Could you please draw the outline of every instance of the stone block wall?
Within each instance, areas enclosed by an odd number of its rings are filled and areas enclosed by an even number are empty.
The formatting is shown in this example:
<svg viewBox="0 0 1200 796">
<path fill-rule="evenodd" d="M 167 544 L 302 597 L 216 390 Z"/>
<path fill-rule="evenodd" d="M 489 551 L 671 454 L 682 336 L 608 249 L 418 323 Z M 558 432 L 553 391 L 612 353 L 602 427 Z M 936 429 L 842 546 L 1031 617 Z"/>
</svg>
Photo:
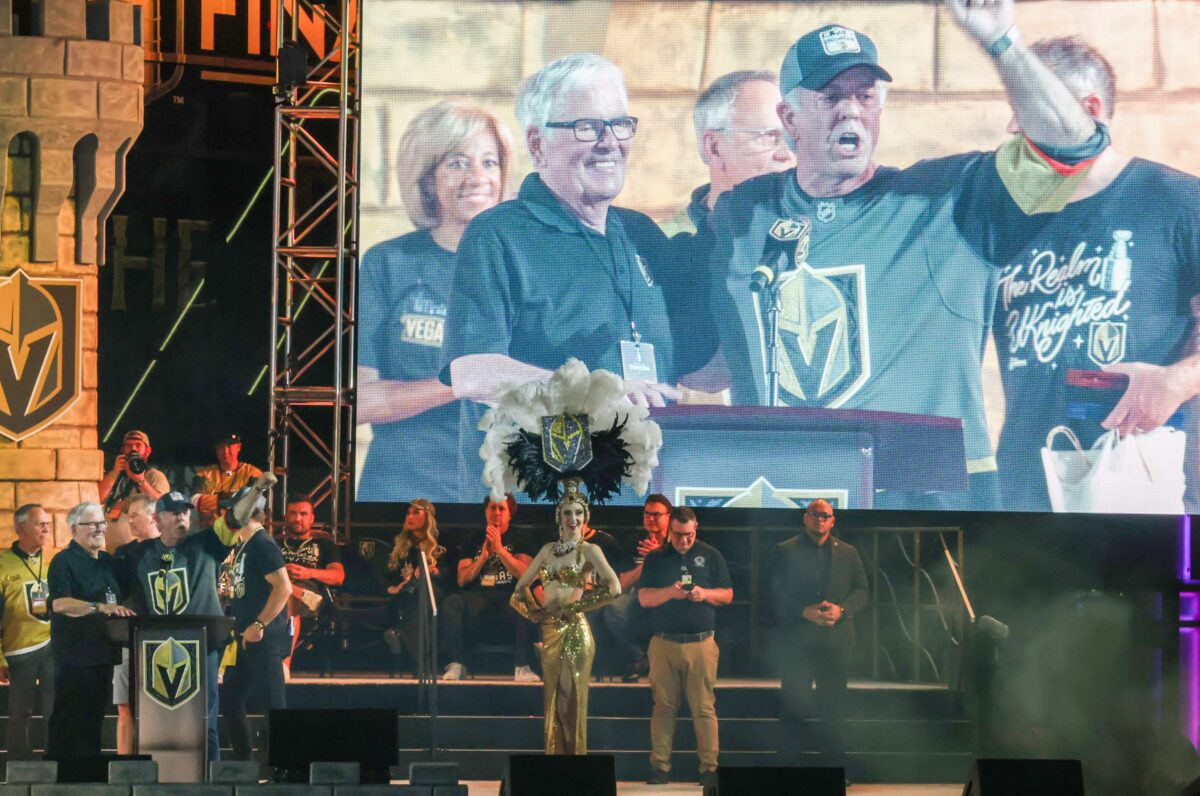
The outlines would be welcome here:
<svg viewBox="0 0 1200 796">
<path fill-rule="evenodd" d="M 690 115 L 695 96 L 717 76 L 737 69 L 778 67 L 787 48 L 798 35 L 827 22 L 840 22 L 872 35 L 895 82 L 885 112 L 878 157 L 885 164 L 904 165 L 922 158 L 996 146 L 1011 115 L 993 67 L 975 45 L 960 32 L 940 2 L 925 0 L 852 0 L 845 2 L 746 0 L 365 0 L 363 27 L 364 56 L 362 248 L 412 228 L 402 210 L 395 178 L 395 145 L 407 122 L 421 109 L 452 93 L 473 98 L 515 126 L 513 103 L 518 81 L 554 58 L 575 51 L 600 52 L 623 68 L 631 94 L 632 112 L 641 120 L 621 205 L 639 209 L 661 220 L 674 214 L 707 176 L 696 152 Z M 1122 150 L 1200 174 L 1200 139 L 1192 133 L 1200 119 L 1200 3 L 1195 0 L 1021 0 L 1016 12 L 1027 41 L 1051 35 L 1078 34 L 1099 47 L 1115 66 L 1119 97 L 1113 133 Z M 522 150 L 517 177 L 529 170 Z"/>
<path fill-rule="evenodd" d="M 125 156 L 142 127 L 142 48 L 134 43 L 134 4 L 117 0 L 34 0 L 33 36 L 14 36 L 11 0 L 0 0 L 0 154 L 7 154 L 0 176 L 0 278 L 19 268 L 32 277 L 55 276 L 82 279 L 82 376 L 80 396 L 65 413 L 39 432 L 18 441 L 0 435 L 0 545 L 7 545 L 12 535 L 12 510 L 23 503 L 40 502 L 54 515 L 56 544 L 67 543 L 66 511 L 82 500 L 95 500 L 104 460 L 97 441 L 98 262 L 102 261 L 104 223 L 123 190 Z"/>
</svg>

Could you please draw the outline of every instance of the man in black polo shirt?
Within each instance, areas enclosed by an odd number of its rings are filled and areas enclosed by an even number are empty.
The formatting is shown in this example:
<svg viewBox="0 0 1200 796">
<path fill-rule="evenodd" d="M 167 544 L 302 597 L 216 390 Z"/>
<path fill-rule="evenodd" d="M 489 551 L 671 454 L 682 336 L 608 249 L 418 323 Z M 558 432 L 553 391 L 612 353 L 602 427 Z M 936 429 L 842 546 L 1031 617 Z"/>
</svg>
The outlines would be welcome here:
<svg viewBox="0 0 1200 796">
<path fill-rule="evenodd" d="M 160 537 L 129 543 L 117 552 L 123 581 L 131 594 L 135 610 L 140 614 L 224 616 L 217 586 L 221 567 L 237 537 L 238 528 L 252 515 L 257 497 L 275 483 L 275 476 L 267 472 L 257 479 L 251 491 L 236 501 L 232 509 L 217 518 L 212 527 L 189 534 L 192 505 L 180 492 L 167 492 L 156 503 L 156 523 Z M 207 653 L 207 760 L 219 760 L 218 711 L 218 673 L 221 650 L 213 649 Z"/>
<path fill-rule="evenodd" d="M 793 765 L 800 762 L 802 723 L 813 715 L 809 702 L 815 702 L 819 734 L 817 741 L 824 765 L 845 768 L 843 740 L 844 704 L 847 693 L 847 667 L 849 654 L 855 643 L 853 616 L 867 606 L 868 584 L 857 549 L 831 535 L 835 520 L 832 504 L 819 498 L 808 505 L 804 515 L 804 532 L 777 546 L 771 581 L 772 607 L 779 627 L 782 674 L 781 732 L 779 736 L 779 752 L 782 761 Z"/>
<path fill-rule="evenodd" d="M 624 669 L 622 677 L 624 682 L 636 682 L 640 676 L 649 673 L 641 618 L 642 612 L 637 600 L 636 587 L 642 575 L 645 558 L 649 553 L 666 545 L 670 514 L 672 506 L 668 498 L 658 493 L 651 493 L 645 500 L 643 514 L 643 530 L 627 540 L 625 554 L 619 560 L 621 564 L 610 562 L 618 574 L 622 590 L 621 594 L 602 610 L 603 621 L 616 642 L 617 655 Z"/>
<path fill-rule="evenodd" d="M 290 625 L 285 609 L 292 590 L 284 560 L 277 544 L 264 528 L 266 499 L 260 495 L 251 518 L 239 532 L 232 570 L 233 599 L 229 609 L 236 621 L 233 653 L 226 651 L 226 668 L 220 691 L 234 760 L 249 760 L 251 752 L 251 732 L 246 710 L 250 700 L 266 710 L 286 708 L 283 660 L 291 651 Z M 245 487 L 234 495 L 234 500 L 243 496 L 250 488 Z"/>
<path fill-rule="evenodd" d="M 133 612 L 118 603 L 120 587 L 114 568 L 114 559 L 104 551 L 107 525 L 102 507 L 98 503 L 86 502 L 76 506 L 68 513 L 67 522 L 71 529 L 72 541 L 51 563 L 48 572 L 51 614 L 51 644 L 55 665 L 55 698 L 47 734 L 47 758 L 56 759 L 99 755 L 101 748 L 101 729 L 106 708 L 110 705 L 113 664 L 119 660 L 119 647 L 109 641 L 104 620 L 109 616 L 132 616 Z"/>
<path fill-rule="evenodd" d="M 697 540 L 698 520 L 689 507 L 675 507 L 671 512 L 667 545 L 646 555 L 638 592 L 639 605 L 647 610 L 654 635 L 649 645 L 650 679 L 654 704 L 651 722 L 651 784 L 668 784 L 675 721 L 682 698 L 686 698 L 693 719 L 702 785 L 715 785 L 719 741 L 714 689 L 720 652 L 714 638 L 716 607 L 730 605 L 734 596 L 726 560 L 717 549 Z"/>
</svg>

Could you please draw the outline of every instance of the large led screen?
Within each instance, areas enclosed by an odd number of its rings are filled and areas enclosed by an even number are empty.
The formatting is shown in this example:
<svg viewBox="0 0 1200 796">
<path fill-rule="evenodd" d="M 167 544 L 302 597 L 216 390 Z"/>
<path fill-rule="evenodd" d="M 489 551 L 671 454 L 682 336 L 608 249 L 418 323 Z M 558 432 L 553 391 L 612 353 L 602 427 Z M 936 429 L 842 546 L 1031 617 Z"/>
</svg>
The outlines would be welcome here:
<svg viewBox="0 0 1200 796">
<path fill-rule="evenodd" d="M 1192 33 L 1200 22 L 1200 4 L 1088 0 L 1019 4 L 1011 35 L 967 34 L 948 7 L 933 2 L 794 2 L 365 0 L 363 34 L 356 494 L 360 502 L 477 502 L 482 496 L 479 420 L 497 389 L 546 376 L 570 357 L 626 377 L 631 401 L 648 403 L 665 436 L 653 490 L 691 506 L 796 507 L 820 495 L 845 508 L 1179 513 L 1196 509 L 1194 395 L 1200 392 L 1196 347 L 1200 145 L 1195 137 L 1200 79 Z"/>
</svg>

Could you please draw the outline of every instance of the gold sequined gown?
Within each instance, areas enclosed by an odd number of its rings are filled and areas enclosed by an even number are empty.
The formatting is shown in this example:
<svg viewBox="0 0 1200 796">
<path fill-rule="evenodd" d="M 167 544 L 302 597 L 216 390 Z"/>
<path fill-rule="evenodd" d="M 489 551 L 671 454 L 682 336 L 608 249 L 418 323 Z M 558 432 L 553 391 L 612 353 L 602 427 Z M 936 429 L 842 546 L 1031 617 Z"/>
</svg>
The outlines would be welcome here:
<svg viewBox="0 0 1200 796">
<path fill-rule="evenodd" d="M 588 622 L 581 611 L 569 611 L 561 615 L 541 621 L 542 637 L 541 656 L 544 686 L 545 734 L 545 754 L 587 754 L 587 715 L 588 691 L 595 652 L 594 640 Z M 575 563 L 555 570 L 543 566 L 538 575 L 543 584 L 554 582 L 583 589 L 587 582 L 582 557 L 577 555 Z M 565 671 L 569 675 L 571 686 L 567 694 L 558 690 Z M 520 597 L 514 595 L 514 608 L 528 616 Z M 582 609 L 597 600 L 589 599 L 580 601 L 572 606 Z M 560 700 L 568 700 L 567 704 L 560 707 Z"/>
</svg>

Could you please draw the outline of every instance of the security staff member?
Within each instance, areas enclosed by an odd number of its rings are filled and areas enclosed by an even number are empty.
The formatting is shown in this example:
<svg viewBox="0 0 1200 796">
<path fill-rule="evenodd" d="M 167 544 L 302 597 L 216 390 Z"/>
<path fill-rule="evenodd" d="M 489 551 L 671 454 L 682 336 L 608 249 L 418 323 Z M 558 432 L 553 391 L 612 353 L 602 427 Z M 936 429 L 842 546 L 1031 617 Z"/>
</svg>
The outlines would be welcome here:
<svg viewBox="0 0 1200 796">
<path fill-rule="evenodd" d="M 47 757 L 57 759 L 98 755 L 101 750 L 101 729 L 106 708 L 110 705 L 113 664 L 119 660 L 119 647 L 109 641 L 104 620 L 110 616 L 131 616 L 134 612 L 118 603 L 120 589 L 113 558 L 104 551 L 107 525 L 102 507 L 98 503 L 86 502 L 74 507 L 68 514 L 67 521 L 72 533 L 72 542 L 49 564 L 48 575 L 51 611 L 51 643 L 55 666 L 54 705 L 48 728 Z"/>
<path fill-rule="evenodd" d="M 131 595 L 135 610 L 142 614 L 220 616 L 224 614 L 218 594 L 217 585 L 221 566 L 237 538 L 237 531 L 253 512 L 256 497 L 277 481 L 271 473 L 259 477 L 251 491 L 236 501 L 232 509 L 216 519 L 212 527 L 189 534 L 192 503 L 180 492 L 170 492 L 162 496 L 156 504 L 156 523 L 160 532 L 160 537 L 130 543 L 118 551 L 122 581 Z M 207 654 L 207 754 L 210 761 L 219 760 L 218 711 L 218 675 L 220 651 L 213 649 Z"/>
<path fill-rule="evenodd" d="M 868 600 L 867 581 L 859 554 L 853 546 L 831 535 L 835 520 L 832 504 L 819 498 L 808 505 L 804 515 L 804 532 L 777 546 L 771 585 L 772 604 L 779 628 L 782 677 L 781 731 L 778 742 L 781 759 L 793 765 L 800 762 L 802 723 L 813 714 L 808 703 L 815 701 L 819 735 L 818 744 L 827 766 L 844 768 L 843 730 L 848 658 L 855 642 L 853 616 L 865 608 Z"/>
<path fill-rule="evenodd" d="M 40 696 L 41 715 L 49 716 L 53 698 L 54 669 L 50 643 L 49 592 L 46 579 L 48 568 L 57 551 L 50 546 L 52 524 L 50 514 L 39 504 L 28 504 L 18 508 L 13 516 L 17 541 L 0 556 L 0 684 L 8 684 L 7 752 L 9 761 L 27 759 L 31 756 L 29 732 L 35 697 Z"/>
<path fill-rule="evenodd" d="M 651 721 L 651 784 L 668 784 L 676 716 L 683 697 L 694 720 L 701 785 L 715 785 L 719 741 L 714 689 L 720 652 L 714 639 L 716 607 L 730 605 L 734 596 L 726 560 L 717 549 L 697 540 L 698 520 L 693 510 L 687 507 L 672 508 L 667 545 L 646 555 L 638 592 L 639 605 L 647 610 L 654 635 L 649 645 L 650 677 L 654 706 Z"/>
</svg>

